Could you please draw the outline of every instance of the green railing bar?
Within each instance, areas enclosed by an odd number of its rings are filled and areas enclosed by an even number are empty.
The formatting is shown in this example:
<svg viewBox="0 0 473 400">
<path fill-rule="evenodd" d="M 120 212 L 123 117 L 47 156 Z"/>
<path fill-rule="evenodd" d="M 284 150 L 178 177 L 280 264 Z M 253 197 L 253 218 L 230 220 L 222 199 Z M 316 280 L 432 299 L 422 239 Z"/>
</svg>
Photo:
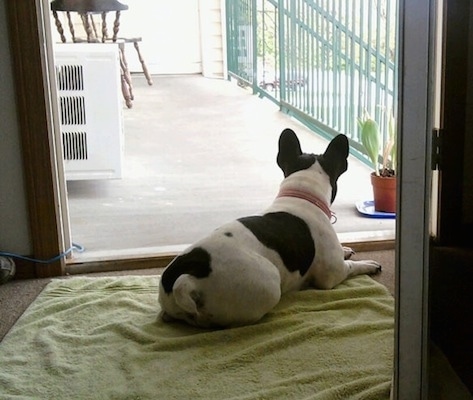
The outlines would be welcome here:
<svg viewBox="0 0 473 400">
<path fill-rule="evenodd" d="M 252 33 L 251 37 L 252 41 L 252 74 L 253 78 L 252 83 L 253 93 L 256 94 L 258 85 L 257 72 L 257 35 L 255 29 L 252 29 Z M 252 0 L 252 27 L 257 27 L 257 0 Z"/>
<path fill-rule="evenodd" d="M 285 23 L 285 13 L 281 12 L 282 9 L 284 9 L 284 0 L 279 0 L 278 4 L 279 40 L 279 83 L 279 95 L 281 103 L 286 100 L 286 70 L 285 66 L 286 62 L 286 52 L 284 47 L 286 34 Z"/>
<path fill-rule="evenodd" d="M 266 97 L 278 104 L 283 111 L 292 113 L 299 119 L 317 119 L 318 124 L 310 123 L 320 131 L 322 125 L 331 133 L 342 132 L 355 141 L 359 141 L 359 131 L 356 120 L 366 108 L 377 119 L 386 133 L 386 111 L 394 106 L 397 93 L 397 58 L 391 56 L 391 42 L 397 37 L 392 35 L 389 23 L 398 19 L 394 7 L 397 0 L 355 0 L 351 1 L 333 0 L 227 0 L 227 42 L 229 76 L 236 76 L 240 82 L 252 86 L 253 92 L 262 97 Z M 266 75 L 266 69 L 271 70 L 274 77 L 271 91 L 259 86 L 260 82 Z"/>
<path fill-rule="evenodd" d="M 334 137 L 340 133 L 332 128 L 328 127 L 315 118 L 306 115 L 298 109 L 290 104 L 282 101 L 281 106 L 283 112 L 296 118 L 303 124 L 324 138 L 330 140 Z M 350 153 L 362 162 L 366 162 L 367 160 L 363 153 L 363 146 L 358 142 L 348 137 L 350 145 Z"/>
</svg>

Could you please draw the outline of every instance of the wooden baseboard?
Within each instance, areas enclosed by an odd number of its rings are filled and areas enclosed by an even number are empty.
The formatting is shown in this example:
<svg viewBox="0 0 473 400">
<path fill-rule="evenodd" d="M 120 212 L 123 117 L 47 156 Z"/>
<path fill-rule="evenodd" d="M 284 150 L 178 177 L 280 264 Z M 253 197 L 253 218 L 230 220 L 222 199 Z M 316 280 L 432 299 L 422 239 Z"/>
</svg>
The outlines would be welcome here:
<svg viewBox="0 0 473 400">
<path fill-rule="evenodd" d="M 351 247 L 354 251 L 358 252 L 381 251 L 390 250 L 394 250 L 396 244 L 395 240 L 379 240 L 377 241 L 355 242 L 343 242 L 342 245 L 344 246 Z"/>
</svg>

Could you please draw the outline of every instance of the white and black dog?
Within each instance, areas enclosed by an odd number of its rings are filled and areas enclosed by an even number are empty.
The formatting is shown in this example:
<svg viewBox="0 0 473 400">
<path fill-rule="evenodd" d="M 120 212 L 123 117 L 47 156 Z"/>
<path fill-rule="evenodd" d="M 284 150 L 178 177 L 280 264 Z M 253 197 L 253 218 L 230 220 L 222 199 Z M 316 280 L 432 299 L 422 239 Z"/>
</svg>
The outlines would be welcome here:
<svg viewBox="0 0 473 400">
<path fill-rule="evenodd" d="M 202 240 L 191 246 L 169 264 L 163 273 L 160 283 L 159 301 L 162 309 L 161 317 L 166 321 L 181 320 L 198 327 L 215 328 L 233 327 L 257 322 L 278 303 L 283 293 L 310 287 L 322 289 L 332 289 L 349 277 L 362 274 L 375 274 L 381 270 L 381 266 L 373 260 L 359 261 L 347 260 L 354 253 L 351 249 L 342 247 L 332 226 L 330 206 L 337 194 L 337 178 L 347 170 L 349 146 L 346 136 L 340 134 L 332 140 L 323 155 L 306 154 L 302 152 L 299 140 L 291 129 L 285 129 L 280 136 L 277 163 L 284 173 L 285 178 L 281 183 L 279 193 L 271 206 L 261 215 L 242 218 L 224 225 Z"/>
</svg>

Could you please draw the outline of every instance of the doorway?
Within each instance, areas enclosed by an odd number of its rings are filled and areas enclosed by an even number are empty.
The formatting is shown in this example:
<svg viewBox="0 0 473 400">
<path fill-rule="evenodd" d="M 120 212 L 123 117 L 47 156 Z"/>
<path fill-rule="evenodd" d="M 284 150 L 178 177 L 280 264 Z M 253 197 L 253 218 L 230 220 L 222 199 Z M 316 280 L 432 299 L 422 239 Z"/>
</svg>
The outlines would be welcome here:
<svg viewBox="0 0 473 400">
<path fill-rule="evenodd" d="M 85 248 L 85 253 L 75 253 L 73 262 L 81 262 L 116 255 L 155 253 L 180 250 L 227 221 L 264 210 L 275 196 L 282 174 L 275 162 L 278 134 L 289 125 L 299 134 L 307 152 L 323 153 L 328 141 L 316 135 L 308 128 L 281 112 L 271 102 L 254 97 L 251 92 L 223 79 L 207 79 L 198 74 L 183 74 L 179 72 L 195 72 L 191 63 L 186 67 L 163 67 L 152 60 L 174 56 L 152 51 L 147 55 L 144 44 L 158 40 L 159 36 L 150 34 L 143 39 L 143 53 L 150 58 L 150 69 L 156 73 L 153 86 L 149 88 L 139 74 L 133 74 L 135 97 L 133 108 L 123 108 L 124 147 L 123 176 L 120 180 L 88 180 L 67 182 L 67 193 L 72 239 Z M 340 178 L 340 189 L 333 207 L 337 215 L 337 222 L 334 226 L 342 241 L 351 244 L 359 242 L 385 242 L 392 248 L 395 235 L 395 221 L 391 219 L 374 219 L 361 216 L 356 208 L 356 203 L 370 198 L 369 168 L 351 156 L 349 171 Z M 139 12 L 150 11 L 138 3 L 130 16 L 123 15 L 121 28 L 131 30 L 132 22 L 127 28 L 127 20 L 139 17 Z M 130 49 L 129 63 L 131 70 L 140 71 L 140 66 L 132 67 L 133 54 Z M 150 14 L 171 15 L 168 4 L 165 9 Z M 138 18 L 145 33 L 148 29 L 143 18 Z M 184 17 L 178 13 L 176 18 Z"/>
</svg>

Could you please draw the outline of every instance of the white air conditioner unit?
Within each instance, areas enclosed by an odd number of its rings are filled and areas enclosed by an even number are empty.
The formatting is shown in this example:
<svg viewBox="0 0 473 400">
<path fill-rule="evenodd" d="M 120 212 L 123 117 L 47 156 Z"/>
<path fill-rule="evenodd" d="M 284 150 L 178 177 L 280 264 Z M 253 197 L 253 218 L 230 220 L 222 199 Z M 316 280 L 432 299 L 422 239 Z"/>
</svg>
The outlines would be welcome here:
<svg viewBox="0 0 473 400">
<path fill-rule="evenodd" d="M 120 74 L 119 53 L 118 44 L 87 43 L 55 44 L 54 52 L 58 94 L 60 127 L 62 138 L 65 172 L 67 180 L 111 179 L 122 178 L 123 138 L 122 98 L 120 88 Z"/>
</svg>

